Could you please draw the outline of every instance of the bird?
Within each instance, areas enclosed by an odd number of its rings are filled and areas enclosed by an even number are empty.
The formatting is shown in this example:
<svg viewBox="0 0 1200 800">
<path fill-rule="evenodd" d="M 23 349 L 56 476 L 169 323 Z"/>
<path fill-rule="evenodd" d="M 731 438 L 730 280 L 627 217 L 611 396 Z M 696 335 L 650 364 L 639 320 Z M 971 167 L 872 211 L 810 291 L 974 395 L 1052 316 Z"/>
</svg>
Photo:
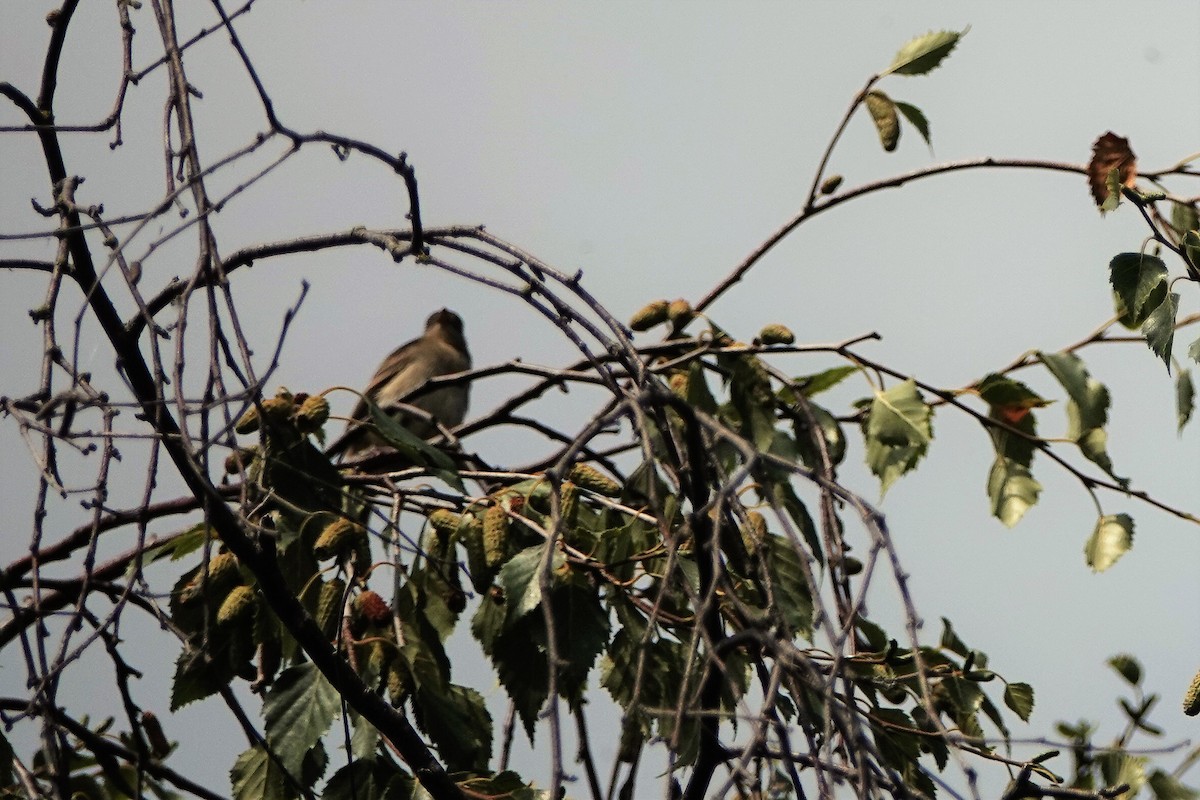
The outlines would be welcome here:
<svg viewBox="0 0 1200 800">
<path fill-rule="evenodd" d="M 462 318 L 453 311 L 444 308 L 428 316 L 423 335 L 397 348 L 382 361 L 353 411 L 346 432 L 326 451 L 330 457 L 339 454 L 349 457 L 387 443 L 370 430 L 368 401 L 390 413 L 414 435 L 426 439 L 437 433 L 437 427 L 418 417 L 404 414 L 396 405 L 404 403 L 425 411 L 444 427 L 453 428 L 462 422 L 467 412 L 470 386 L 466 383 L 438 388 L 407 399 L 410 394 L 431 379 L 468 370 L 472 363 L 464 335 Z"/>
</svg>

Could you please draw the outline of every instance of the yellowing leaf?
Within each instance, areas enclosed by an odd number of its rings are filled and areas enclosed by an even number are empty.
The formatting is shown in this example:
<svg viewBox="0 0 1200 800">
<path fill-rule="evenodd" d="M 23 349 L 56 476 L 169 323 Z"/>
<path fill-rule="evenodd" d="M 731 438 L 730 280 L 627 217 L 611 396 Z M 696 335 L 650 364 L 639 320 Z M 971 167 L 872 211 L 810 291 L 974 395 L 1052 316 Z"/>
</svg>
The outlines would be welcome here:
<svg viewBox="0 0 1200 800">
<path fill-rule="evenodd" d="M 950 31 L 930 32 L 910 40 L 898 51 L 891 64 L 881 75 L 898 74 L 913 76 L 925 74 L 936 68 L 951 52 L 960 40 L 967 32 L 969 28 L 960 32 Z"/>
<path fill-rule="evenodd" d="M 1134 527 L 1133 519 L 1127 514 L 1101 516 L 1085 547 L 1086 562 L 1096 572 L 1105 571 L 1132 547 Z"/>
</svg>

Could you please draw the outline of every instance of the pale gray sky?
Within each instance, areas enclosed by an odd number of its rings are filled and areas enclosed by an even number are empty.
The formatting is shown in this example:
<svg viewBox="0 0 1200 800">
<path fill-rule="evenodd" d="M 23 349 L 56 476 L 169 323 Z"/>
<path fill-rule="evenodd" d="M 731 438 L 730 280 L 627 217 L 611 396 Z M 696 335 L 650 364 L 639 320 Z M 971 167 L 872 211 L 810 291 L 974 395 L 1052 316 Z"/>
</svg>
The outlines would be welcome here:
<svg viewBox="0 0 1200 800">
<path fill-rule="evenodd" d="M 656 297 L 698 298 L 800 208 L 822 150 L 853 95 L 910 38 L 931 29 L 972 29 L 945 65 L 927 77 L 890 77 L 879 88 L 922 109 L 932 124 L 934 156 L 910 127 L 895 153 L 883 154 L 866 115 L 854 119 L 830 166 L 854 185 L 939 161 L 990 155 L 1084 162 L 1093 139 L 1109 129 L 1129 138 L 1143 168 L 1162 168 L 1199 148 L 1200 110 L 1195 101 L 1199 7 L 1181 2 L 1131 8 L 1124 3 L 582 5 L 280 2 L 262 2 L 237 25 L 284 122 L 299 130 L 326 129 L 408 152 L 418 172 L 426 224 L 478 224 L 563 269 L 582 268 L 587 288 L 621 318 Z M 1140 248 L 1147 229 L 1129 207 L 1101 220 L 1080 177 L 1058 173 L 972 171 L 933 179 L 852 202 L 804 225 L 710 310 L 717 321 L 744 339 L 772 320 L 789 324 L 802 341 L 833 341 L 875 329 L 884 339 L 863 352 L 930 383 L 962 387 L 1032 348 L 1054 350 L 1085 336 L 1110 313 L 1106 266 L 1113 253 Z M 1038 703 L 1032 724 L 1013 728 L 1017 736 L 1045 736 L 1061 716 L 1092 718 L 1117 734 L 1112 698 L 1120 688 L 1102 662 L 1116 652 L 1132 651 L 1148 665 L 1148 685 L 1165 696 L 1157 717 L 1170 743 L 1193 736 L 1178 701 L 1198 665 L 1200 529 L 1131 500 L 1103 494 L 1105 512 L 1130 512 L 1138 523 L 1134 548 L 1112 571 L 1093 576 L 1081 555 L 1095 515 L 1087 493 L 1043 458 L 1035 462 L 1042 502 L 1011 532 L 989 517 L 985 485 L 991 453 L 985 434 L 964 417 L 942 410 L 929 460 L 892 489 L 883 505 L 933 640 L 942 614 L 1005 675 L 1035 685 Z M 359 248 L 256 266 L 234 280 L 256 349 L 266 363 L 283 312 L 306 279 L 314 286 L 288 340 L 276 381 L 297 390 L 363 382 L 386 351 L 417 332 L 428 311 L 448 304 L 464 316 L 476 365 L 523 359 L 557 365 L 574 354 L 554 329 L 515 301 L 455 278 Z M 226 253 L 244 243 L 364 226 L 398 226 L 404 205 L 398 182 L 359 157 L 343 163 L 315 148 L 239 198 L 216 219 Z M 1118 472 L 1166 501 L 1196 512 L 1197 430 L 1175 437 L 1172 381 L 1146 347 L 1136 344 L 1085 351 L 1092 373 L 1112 390 L 1110 449 Z M 70 170 L 87 176 L 79 198 L 122 214 L 161 190 L 161 74 L 131 90 L 123 148 L 110 153 L 103 138 L 68 137 Z M 204 159 L 210 164 L 264 127 L 248 84 L 221 36 L 189 55 Z M 91 121 L 107 113 L 119 63 L 110 4 L 88 3 L 81 9 L 60 90 L 60 122 Z M 36 387 L 38 334 L 25 311 L 42 303 L 42 275 L 6 273 L 0 299 L 2 393 L 20 396 Z M 0 234 L 38 230 L 28 198 L 48 199 L 34 138 L 4 134 L 0 146 Z M 41 19 L 53 4 L 1 0 L 0 78 L 33 92 L 48 29 Z M 32 466 L 11 425 L 4 425 L 0 485 L 11 528 L 0 548 L 5 563 L 27 545 Z M 186 250 L 167 247 L 147 260 L 143 289 L 193 269 Z M 484 454 L 538 452 L 532 443 L 487 437 L 473 444 Z M 878 494 L 854 447 L 844 477 L 871 499 Z M 0 242 L 0 255 L 52 256 L 53 242 Z M 509 384 L 477 387 L 474 410 L 491 409 Z M 819 371 L 830 359 L 796 356 L 784 363 L 797 374 Z M 0 680 L 11 694 L 22 671 L 5 653 Z M 106 369 L 109 351 L 84 344 L 79 360 Z M 1021 377 L 1048 395 L 1061 396 L 1046 375 L 1030 369 Z M 215 19 L 204 3 L 188 4 L 192 27 Z M 1066 430 L 1062 411 L 1042 417 L 1043 434 Z M 568 405 L 546 414 L 564 422 L 588 410 Z M 1192 286 L 1183 286 L 1182 313 L 1197 309 Z M 876 599 L 874 611 L 887 619 L 890 588 Z M 168 733 L 184 739 L 188 725 L 167 718 Z M 154 34 L 146 8 L 137 24 L 148 41 Z M 11 107 L 0 103 L 0 125 L 19 121 Z M 843 403 L 867 392 L 862 383 L 846 388 Z M 243 749 L 235 735 L 212 746 Z"/>
</svg>

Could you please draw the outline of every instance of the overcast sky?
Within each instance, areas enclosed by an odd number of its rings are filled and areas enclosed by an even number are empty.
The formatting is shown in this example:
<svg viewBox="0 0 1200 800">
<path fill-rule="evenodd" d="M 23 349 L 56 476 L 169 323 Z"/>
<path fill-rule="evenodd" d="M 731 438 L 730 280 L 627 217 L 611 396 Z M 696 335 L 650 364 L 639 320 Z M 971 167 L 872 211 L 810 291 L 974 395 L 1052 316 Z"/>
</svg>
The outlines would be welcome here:
<svg viewBox="0 0 1200 800">
<path fill-rule="evenodd" d="M 855 92 L 910 38 L 931 29 L 972 29 L 945 64 L 927 77 L 888 77 L 881 90 L 920 107 L 932 123 L 933 154 L 909 127 L 894 154 L 883 153 L 866 115 L 854 118 L 829 167 L 854 185 L 945 160 L 990 156 L 1085 162 L 1093 140 L 1108 129 L 1129 138 L 1144 170 L 1163 168 L 1200 148 L 1198 7 L 1180 2 L 1130 8 L 1124 3 L 579 5 L 283 2 L 263 1 L 237 26 L 283 121 L 296 129 L 335 131 L 408 153 L 419 177 L 426 225 L 478 224 L 565 270 L 583 269 L 585 286 L 621 318 L 656 297 L 697 299 L 800 208 L 821 153 Z M 746 340 L 766 322 L 785 322 L 805 342 L 830 342 L 874 330 L 884 338 L 864 353 L 937 386 L 964 386 L 1031 349 L 1056 350 L 1085 336 L 1111 314 L 1106 265 L 1115 252 L 1139 249 L 1148 230 L 1128 206 L 1102 220 L 1081 177 L 1060 173 L 971 171 L 929 180 L 851 202 L 803 226 L 710 310 L 714 320 Z M 1121 688 L 1102 663 L 1115 652 L 1132 651 L 1148 665 L 1148 684 L 1165 697 L 1156 718 L 1175 743 L 1196 729 L 1178 704 L 1198 665 L 1200 529 L 1130 499 L 1102 495 L 1106 513 L 1130 512 L 1138 523 L 1134 549 L 1110 572 L 1094 576 L 1081 555 L 1095 512 L 1087 493 L 1043 458 L 1034 463 L 1043 499 L 1012 532 L 989 517 L 985 485 L 992 454 L 985 434 L 963 416 L 941 410 L 928 462 L 892 488 L 883 505 L 933 640 L 943 615 L 1007 677 L 1035 685 L 1038 703 L 1031 726 L 1015 726 L 1016 736 L 1044 736 L 1063 715 L 1091 717 L 1118 733 L 1112 698 Z M 517 301 L 451 276 L 359 248 L 257 266 L 236 276 L 235 285 L 256 349 L 265 358 L 303 279 L 313 286 L 284 348 L 276 382 L 298 390 L 362 384 L 389 349 L 416 334 L 429 311 L 447 305 L 463 314 L 476 365 L 524 360 L 559 365 L 575 357 L 569 344 Z M 319 232 L 402 225 L 403 198 L 396 180 L 360 158 L 344 163 L 315 148 L 239 198 L 215 219 L 226 254 L 242 244 Z M 1109 446 L 1117 471 L 1164 500 L 1196 513 L 1197 429 L 1176 437 L 1171 378 L 1143 345 L 1133 344 L 1084 351 L 1090 368 L 1113 392 Z M 68 137 L 68 170 L 88 178 L 80 197 L 119 215 L 161 189 L 161 72 L 130 92 L 124 148 L 109 153 L 106 138 Z M 215 36 L 188 55 L 205 162 L 246 144 L 264 124 L 227 40 Z M 84 3 L 73 31 L 60 90 L 60 122 L 90 122 L 108 113 L 120 64 L 110 3 Z M 36 388 L 39 333 L 26 313 L 43 302 L 43 276 L 8 272 L 0 299 L 0 394 L 23 395 Z M 0 234 L 40 230 L 28 198 L 49 198 L 33 136 L 0 135 Z M 0 77 L 34 93 L 52 4 L 1 0 Z M 0 545 L 5 564 L 26 547 L 34 481 L 30 457 L 10 424 L 1 426 L 0 498 L 13 526 Z M 193 269 L 167 248 L 147 260 L 143 289 Z M 878 495 L 856 446 L 843 476 L 870 499 Z M 0 256 L 52 257 L 53 242 L 0 242 Z M 533 444 L 487 437 L 473 445 L 487 456 L 538 451 Z M 18 694 L 22 668 L 4 654 L 0 694 Z M 477 386 L 474 411 L 493 408 L 508 384 Z M 782 362 L 797 375 L 832 365 L 825 357 L 796 356 Z M 214 21 L 205 3 L 187 3 L 182 15 L 191 29 Z M 1047 395 L 1062 396 L 1047 376 L 1032 369 L 1020 376 Z M 1042 417 L 1042 434 L 1066 430 L 1060 404 Z M 109 350 L 84 343 L 81 363 L 110 364 Z M 133 16 L 147 43 L 155 35 L 148 6 Z M 1185 285 L 1180 314 L 1197 310 L 1194 287 Z M 868 391 L 858 383 L 836 400 L 843 404 Z M 872 611 L 887 619 L 888 593 L 881 593 Z M 23 121 L 0 103 L 0 125 Z"/>
</svg>

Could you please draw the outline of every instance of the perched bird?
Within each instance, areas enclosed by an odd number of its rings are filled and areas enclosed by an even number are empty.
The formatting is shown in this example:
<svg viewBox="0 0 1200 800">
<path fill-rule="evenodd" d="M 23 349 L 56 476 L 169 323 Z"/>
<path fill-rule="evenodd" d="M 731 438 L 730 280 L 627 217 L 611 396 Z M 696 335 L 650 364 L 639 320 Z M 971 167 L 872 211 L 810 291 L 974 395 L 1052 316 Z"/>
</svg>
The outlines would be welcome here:
<svg viewBox="0 0 1200 800">
<path fill-rule="evenodd" d="M 463 421 L 468 407 L 469 385 L 464 384 L 440 388 L 406 399 L 408 395 L 432 378 L 464 371 L 470 368 L 471 360 L 463 333 L 463 322 L 458 315 L 446 308 L 432 314 L 428 319 L 422 336 L 401 346 L 385 358 L 370 381 L 352 414 L 346 433 L 329 448 L 329 455 L 343 454 L 348 457 L 385 443 L 362 422 L 370 420 L 366 400 L 393 414 L 412 433 L 422 438 L 428 438 L 436 433 L 436 428 L 425 420 L 403 413 L 396 405 L 402 402 L 427 412 L 445 427 L 452 428 Z"/>
</svg>

